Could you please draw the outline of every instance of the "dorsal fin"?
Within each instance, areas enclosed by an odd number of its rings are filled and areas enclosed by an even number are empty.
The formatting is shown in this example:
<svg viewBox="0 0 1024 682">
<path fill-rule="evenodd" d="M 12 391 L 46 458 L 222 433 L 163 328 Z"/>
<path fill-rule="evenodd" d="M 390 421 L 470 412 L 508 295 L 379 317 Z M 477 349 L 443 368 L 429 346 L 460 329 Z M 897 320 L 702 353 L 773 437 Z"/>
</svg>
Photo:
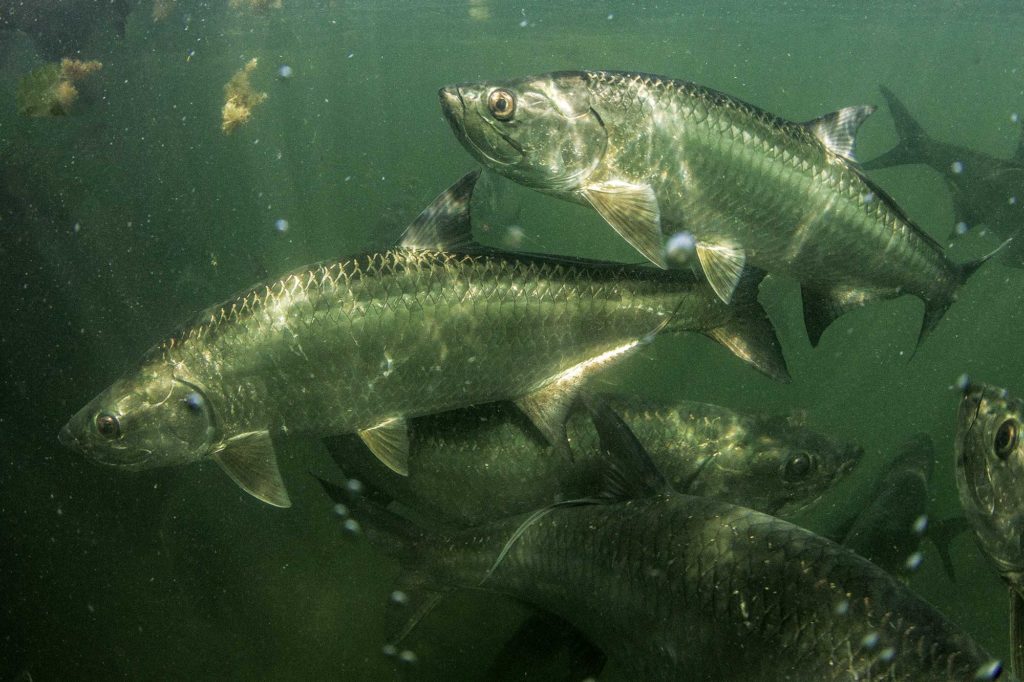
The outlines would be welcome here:
<svg viewBox="0 0 1024 682">
<path fill-rule="evenodd" d="M 434 199 L 407 228 L 400 239 L 399 246 L 412 249 L 446 251 L 459 251 L 475 246 L 471 230 L 470 213 L 470 202 L 475 184 L 481 172 L 477 169 L 467 174 Z"/>
<path fill-rule="evenodd" d="M 610 500 L 626 500 L 650 497 L 672 491 L 670 485 L 654 464 L 647 452 L 626 423 L 606 402 L 593 396 L 586 396 L 585 403 L 598 434 L 600 447 L 606 465 L 603 497 Z"/>
<path fill-rule="evenodd" d="M 870 105 L 847 107 L 824 115 L 803 124 L 821 143 L 826 149 L 850 162 L 856 163 L 854 152 L 855 137 L 857 130 L 866 118 L 876 110 L 876 106 Z"/>
</svg>

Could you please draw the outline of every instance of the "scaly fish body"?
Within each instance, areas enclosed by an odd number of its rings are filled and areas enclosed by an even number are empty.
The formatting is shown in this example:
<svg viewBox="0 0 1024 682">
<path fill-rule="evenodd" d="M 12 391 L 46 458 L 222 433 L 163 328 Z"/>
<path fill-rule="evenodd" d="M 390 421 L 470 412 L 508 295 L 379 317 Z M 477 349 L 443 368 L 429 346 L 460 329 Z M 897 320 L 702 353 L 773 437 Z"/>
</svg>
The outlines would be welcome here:
<svg viewBox="0 0 1024 682">
<path fill-rule="evenodd" d="M 888 196 L 865 178 L 852 161 L 853 135 L 873 107 L 851 107 L 803 124 L 786 121 L 722 93 L 687 82 L 643 74 L 596 71 L 555 73 L 509 81 L 465 84 L 441 90 L 442 107 L 461 141 L 479 160 L 503 174 L 536 189 L 594 207 L 626 239 L 655 263 L 665 266 L 662 236 L 685 230 L 694 236 L 700 267 L 718 293 L 727 301 L 745 264 L 796 278 L 802 284 L 809 335 L 815 345 L 824 329 L 841 313 L 870 301 L 910 293 L 927 304 L 922 336 L 937 323 L 974 265 L 965 269 L 948 261 L 939 245 L 910 221 Z"/>
<path fill-rule="evenodd" d="M 586 497 L 596 494 L 603 484 L 602 461 L 597 438 L 586 414 L 577 409 L 569 416 L 567 432 L 574 456 L 570 459 L 553 453 L 523 416 L 509 406 L 501 403 L 417 420 L 413 429 L 409 478 L 390 476 L 367 457 L 363 447 L 352 436 L 331 443 L 332 452 L 346 474 L 364 481 L 424 516 L 463 526 L 476 525 L 526 512 L 560 500 Z M 854 467 L 864 452 L 858 447 L 839 443 L 783 417 L 750 416 L 716 405 L 685 401 L 658 403 L 630 398 L 613 398 L 609 402 L 630 426 L 675 490 L 721 499 L 775 515 L 790 516 L 809 506 Z"/>
<path fill-rule="evenodd" d="M 456 253 L 428 247 L 440 240 L 438 229 L 456 226 L 459 240 L 468 241 L 468 202 L 474 176 L 466 176 L 455 195 L 443 195 L 410 230 L 403 248 L 308 267 L 253 289 L 202 314 L 197 321 L 151 351 L 142 364 L 80 411 L 62 431 L 61 440 L 102 462 L 131 469 L 214 457 L 243 488 L 268 502 L 288 504 L 268 434 L 280 431 L 327 435 L 357 431 L 379 458 L 401 474 L 407 470 L 406 418 L 502 399 L 517 400 L 553 444 L 564 438 L 564 411 L 586 376 L 636 348 L 657 331 L 699 330 L 715 337 L 749 359 L 755 357 L 731 327 L 746 314 L 777 355 L 777 341 L 756 301 L 749 297 L 746 306 L 723 306 L 709 289 L 685 273 L 660 273 L 643 268 L 487 251 Z"/>
<path fill-rule="evenodd" d="M 370 540 L 399 559 L 407 573 L 399 584 L 427 592 L 407 594 L 412 606 L 391 606 L 392 617 L 406 609 L 414 624 L 431 597 L 457 587 L 499 592 L 556 614 L 583 632 L 588 639 L 636 679 L 779 680 L 946 680 L 995 679 L 1001 668 L 966 634 L 883 570 L 839 545 L 785 521 L 718 500 L 666 492 L 665 482 L 647 458 L 634 463 L 610 438 L 626 430 L 598 413 L 602 449 L 610 459 L 608 502 L 577 501 L 463 531 L 426 532 L 365 499 L 349 499 L 351 511 L 363 525 Z M 347 498 L 327 483 L 324 488 L 338 501 Z"/>
</svg>

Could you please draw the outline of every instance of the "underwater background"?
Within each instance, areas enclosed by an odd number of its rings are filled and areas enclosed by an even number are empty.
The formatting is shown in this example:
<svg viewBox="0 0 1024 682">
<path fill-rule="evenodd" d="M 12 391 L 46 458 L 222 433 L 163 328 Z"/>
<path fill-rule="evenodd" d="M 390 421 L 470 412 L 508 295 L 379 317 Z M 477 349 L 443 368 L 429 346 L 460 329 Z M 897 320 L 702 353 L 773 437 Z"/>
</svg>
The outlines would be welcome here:
<svg viewBox="0 0 1024 682">
<path fill-rule="evenodd" d="M 95 465 L 59 446 L 56 433 L 67 418 L 195 312 L 255 282 L 305 263 L 388 247 L 430 199 L 475 165 L 441 117 L 436 90 L 449 83 L 578 68 L 636 70 L 694 81 L 729 93 L 786 118 L 803 121 L 850 104 L 880 104 L 859 134 L 857 156 L 869 160 L 896 142 L 878 85 L 891 87 L 932 137 L 1005 158 L 1014 151 L 1020 130 L 1012 115 L 1024 108 L 1024 8 L 1013 2 L 647 2 L 360 2 L 283 0 L 281 7 L 225 0 L 162 2 L 121 3 L 123 23 L 106 20 L 111 2 L 38 1 L 57 10 L 39 20 L 76 25 L 74 48 L 56 54 L 34 35 L 0 24 L 0 580 L 0 682 L 28 673 L 32 679 L 392 679 L 397 665 L 382 655 L 384 606 L 399 568 L 361 539 L 345 536 L 312 472 L 329 477 L 336 472 L 318 439 L 280 438 L 278 454 L 294 507 L 275 510 L 244 493 L 212 463 L 129 474 Z M 923 306 L 911 297 L 872 305 L 837 320 L 813 351 L 803 330 L 798 285 L 772 277 L 760 295 L 779 333 L 794 382 L 777 385 L 697 336 L 663 337 L 596 380 L 600 389 L 711 402 L 743 410 L 804 414 L 809 425 L 838 439 L 863 444 L 868 462 L 801 519 L 811 528 L 826 529 L 868 494 L 871 477 L 900 444 L 921 431 L 935 439 L 938 459 L 929 516 L 938 519 L 960 514 L 952 473 L 957 377 L 962 375 L 1021 391 L 1024 273 L 995 262 L 979 271 L 924 346 L 913 352 Z M 590 209 L 551 199 L 488 174 L 474 207 L 479 240 L 495 246 L 633 262 L 639 258 Z M 410 641 L 422 679 L 480 677 L 526 612 L 491 595 L 459 593 L 424 620 Z M 956 584 L 947 578 L 930 543 L 910 585 L 997 656 L 1007 655 L 1006 590 L 967 533 L 953 543 Z M 102 70 L 83 81 L 69 116 L 19 116 L 16 94 L 23 75 L 62 56 L 103 62 Z M 870 174 L 922 227 L 946 246 L 954 223 L 948 192 L 937 173 L 915 165 Z M 252 86 L 268 96 L 230 136 L 220 130 L 225 83 L 253 57 Z M 957 263 L 987 253 L 998 241 L 980 230 L 953 244 L 948 255 Z M 0 17 L 19 16 L 14 2 L 0 0 Z M 610 670 L 602 679 L 628 679 L 628 672 Z M 46 36 L 63 28 L 34 24 Z"/>
</svg>

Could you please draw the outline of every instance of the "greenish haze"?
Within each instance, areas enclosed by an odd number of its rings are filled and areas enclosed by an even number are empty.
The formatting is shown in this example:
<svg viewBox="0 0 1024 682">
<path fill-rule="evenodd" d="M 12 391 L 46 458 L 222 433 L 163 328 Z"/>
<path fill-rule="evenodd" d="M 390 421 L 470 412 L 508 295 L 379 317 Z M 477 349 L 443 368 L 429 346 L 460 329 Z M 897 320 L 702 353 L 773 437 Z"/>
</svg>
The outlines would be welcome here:
<svg viewBox="0 0 1024 682">
<path fill-rule="evenodd" d="M 567 69 L 634 69 L 690 80 L 728 92 L 786 118 L 802 121 L 849 104 L 884 104 L 877 85 L 890 87 L 935 138 L 1006 158 L 1019 139 L 1011 114 L 1024 108 L 1024 11 L 1011 2 L 770 2 L 520 2 L 394 2 L 290 0 L 264 14 L 229 8 L 227 0 L 180 0 L 163 22 L 151 21 L 152 0 L 142 0 L 128 16 L 123 38 L 103 22 L 74 47 L 104 68 L 83 81 L 69 117 L 19 117 L 16 96 L 20 77 L 62 55 L 45 55 L 27 34 L 0 29 L 0 374 L 0 681 L 28 670 L 34 679 L 391 679 L 394 665 L 381 656 L 384 608 L 398 567 L 362 541 L 344 536 L 310 470 L 329 478 L 336 474 L 319 441 L 281 438 L 278 454 L 294 507 L 282 512 L 247 496 L 213 465 L 127 474 L 95 466 L 57 445 L 56 434 L 67 418 L 191 315 L 263 278 L 312 262 L 389 246 L 423 205 L 474 165 L 441 116 L 436 89 L 445 84 Z M 854 474 L 803 521 L 825 529 L 868 496 L 871 476 L 915 432 L 931 434 L 938 452 L 930 514 L 937 519 L 960 513 L 952 472 L 957 393 L 950 389 L 961 372 L 1020 393 L 1024 366 L 1018 340 L 1024 325 L 1021 272 L 993 262 L 976 273 L 925 345 L 913 352 L 923 306 L 909 297 L 873 305 L 836 321 L 813 351 L 804 333 L 797 285 L 784 279 L 767 281 L 760 298 L 775 322 L 794 381 L 785 387 L 763 378 L 701 337 L 664 336 L 597 380 L 598 387 L 665 399 L 701 400 L 743 410 L 802 411 L 814 429 L 866 447 L 867 470 Z M 591 212 L 491 177 L 477 208 L 481 241 L 538 251 L 637 262 L 636 255 Z M 424 622 L 412 641 L 425 679 L 480 676 L 525 613 L 519 606 L 460 593 Z M 957 585 L 949 583 L 930 544 L 911 586 L 998 655 L 1006 655 L 1006 591 L 969 536 L 953 543 Z M 955 220 L 942 178 L 924 167 L 906 167 L 871 173 L 914 220 L 944 244 Z M 259 58 L 252 85 L 269 96 L 229 137 L 219 130 L 224 85 L 251 57 Z M 896 142 L 884 106 L 861 129 L 857 155 L 868 160 Z M 997 240 L 977 232 L 947 250 L 956 263 L 988 252 Z M 291 79 L 277 78 L 282 63 L 293 68 Z M 88 26 L 88 10 L 70 19 Z"/>
</svg>

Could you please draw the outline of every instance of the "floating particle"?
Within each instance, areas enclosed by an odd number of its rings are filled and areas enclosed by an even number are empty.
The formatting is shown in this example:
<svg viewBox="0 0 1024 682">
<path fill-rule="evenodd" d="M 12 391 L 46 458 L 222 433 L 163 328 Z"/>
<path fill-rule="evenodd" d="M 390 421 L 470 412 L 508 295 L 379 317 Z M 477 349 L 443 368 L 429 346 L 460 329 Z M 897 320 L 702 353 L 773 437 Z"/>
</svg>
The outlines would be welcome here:
<svg viewBox="0 0 1024 682">
<path fill-rule="evenodd" d="M 865 204 L 870 204 L 874 202 L 876 198 L 875 193 L 869 191 L 863 195 L 862 199 Z"/>
<path fill-rule="evenodd" d="M 393 657 L 397 655 L 397 648 L 392 644 L 385 644 L 381 650 L 384 656 L 389 657 Z"/>
<path fill-rule="evenodd" d="M 877 632 L 872 632 L 867 634 L 862 638 L 861 643 L 862 647 L 868 649 L 872 649 L 878 644 L 879 640 L 879 636 Z"/>
<path fill-rule="evenodd" d="M 1009 197 L 1008 202 L 1011 205 L 1016 205 L 1017 203 L 1017 198 L 1016 196 L 1013 196 Z"/>
<path fill-rule="evenodd" d="M 275 221 L 274 225 L 275 229 L 278 233 L 283 233 L 287 231 L 289 227 L 289 224 L 287 220 L 283 218 L 280 218 Z"/>
<path fill-rule="evenodd" d="M 837 603 L 834 609 L 834 614 L 838 616 L 844 616 L 848 614 L 850 605 L 849 600 L 844 599 Z"/>
<path fill-rule="evenodd" d="M 406 649 L 398 654 L 398 658 L 400 662 L 408 665 L 412 665 L 418 663 L 418 657 L 413 651 Z"/>
<path fill-rule="evenodd" d="M 519 22 L 519 27 L 522 28 L 526 28 L 528 25 L 528 19 L 524 19 Z"/>
<path fill-rule="evenodd" d="M 347 492 L 353 496 L 358 496 L 362 494 L 364 490 L 364 487 L 360 480 L 354 479 L 349 479 L 345 485 Z"/>
<path fill-rule="evenodd" d="M 359 523 L 355 519 L 349 518 L 344 521 L 343 528 L 346 533 L 353 535 L 357 535 L 361 533 L 361 527 Z"/>
<path fill-rule="evenodd" d="M 395 604 L 401 606 L 406 606 L 409 602 L 409 597 L 407 593 L 401 590 L 396 590 L 391 593 L 390 597 L 390 601 Z"/>
<path fill-rule="evenodd" d="M 966 392 L 970 389 L 971 383 L 969 375 L 967 373 L 963 373 L 956 379 L 955 387 L 962 392 Z"/>
<path fill-rule="evenodd" d="M 904 565 L 907 570 L 912 572 L 918 569 L 923 561 L 923 555 L 921 551 L 916 551 L 907 558 Z"/>
<path fill-rule="evenodd" d="M 614 15 L 613 13 L 609 13 L 606 18 L 606 19 L 610 21 L 614 19 Z"/>
<path fill-rule="evenodd" d="M 1011 122 L 1015 123 L 1015 124 L 1020 122 L 1020 115 L 1016 112 L 1015 112 L 1011 114 L 1010 118 Z"/>
<path fill-rule="evenodd" d="M 928 517 L 926 514 L 922 514 L 913 522 L 912 529 L 914 533 L 920 536 L 926 532 L 928 525 Z"/>
<path fill-rule="evenodd" d="M 292 78 L 294 74 L 292 67 L 286 64 L 281 64 L 279 67 L 277 72 L 279 79 L 283 80 L 287 80 Z"/>
<path fill-rule="evenodd" d="M 503 241 L 505 246 L 509 248 L 519 248 L 525 239 L 525 231 L 520 225 L 511 225 L 506 229 Z"/>
<path fill-rule="evenodd" d="M 349 514 L 349 510 L 347 506 L 341 503 L 334 504 L 333 510 L 336 515 L 343 518 L 347 518 Z"/>
<path fill-rule="evenodd" d="M 960 221 L 955 226 L 955 230 L 956 234 L 961 236 L 965 234 L 969 231 L 969 227 L 966 222 Z"/>
<path fill-rule="evenodd" d="M 961 161 L 957 160 L 952 163 L 950 169 L 955 174 L 961 174 L 964 170 L 964 165 Z"/>
<path fill-rule="evenodd" d="M 879 654 L 879 659 L 885 662 L 891 662 L 895 657 L 896 652 L 894 647 L 885 647 Z"/>
</svg>

